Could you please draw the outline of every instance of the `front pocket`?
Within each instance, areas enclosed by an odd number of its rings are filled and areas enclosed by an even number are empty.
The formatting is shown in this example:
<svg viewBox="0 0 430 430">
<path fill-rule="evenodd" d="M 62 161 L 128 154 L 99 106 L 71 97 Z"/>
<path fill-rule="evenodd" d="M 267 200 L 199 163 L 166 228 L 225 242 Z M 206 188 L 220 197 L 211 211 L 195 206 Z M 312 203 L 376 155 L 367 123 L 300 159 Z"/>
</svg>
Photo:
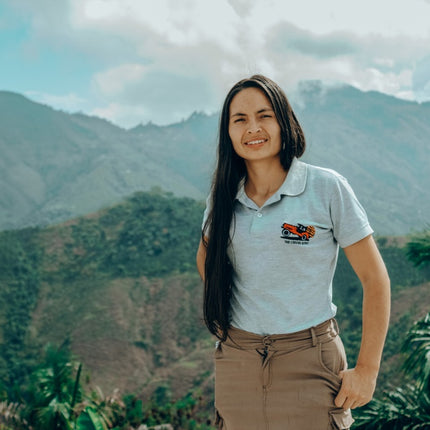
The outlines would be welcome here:
<svg viewBox="0 0 430 430">
<path fill-rule="evenodd" d="M 318 354 L 319 362 L 322 368 L 339 382 L 341 382 L 340 371 L 345 370 L 347 366 L 346 360 L 346 356 L 342 341 L 338 335 L 327 342 L 323 343 L 318 343 Z"/>
<path fill-rule="evenodd" d="M 350 428 L 354 421 L 350 409 L 346 410 L 341 409 L 337 409 L 330 412 L 331 429 L 342 430 L 346 430 Z"/>
</svg>

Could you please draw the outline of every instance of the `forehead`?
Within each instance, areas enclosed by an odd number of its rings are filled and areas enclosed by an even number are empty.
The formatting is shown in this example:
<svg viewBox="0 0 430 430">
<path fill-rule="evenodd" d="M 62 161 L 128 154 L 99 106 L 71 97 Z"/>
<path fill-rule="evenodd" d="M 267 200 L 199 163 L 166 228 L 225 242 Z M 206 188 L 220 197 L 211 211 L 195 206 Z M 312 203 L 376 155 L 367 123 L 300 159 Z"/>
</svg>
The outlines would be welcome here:
<svg viewBox="0 0 430 430">
<path fill-rule="evenodd" d="M 246 88 L 242 90 L 234 96 L 230 104 L 230 115 L 237 113 L 253 113 L 258 111 L 264 108 L 273 109 L 270 100 L 262 90 L 258 88 L 250 87 L 252 88 Z"/>
</svg>

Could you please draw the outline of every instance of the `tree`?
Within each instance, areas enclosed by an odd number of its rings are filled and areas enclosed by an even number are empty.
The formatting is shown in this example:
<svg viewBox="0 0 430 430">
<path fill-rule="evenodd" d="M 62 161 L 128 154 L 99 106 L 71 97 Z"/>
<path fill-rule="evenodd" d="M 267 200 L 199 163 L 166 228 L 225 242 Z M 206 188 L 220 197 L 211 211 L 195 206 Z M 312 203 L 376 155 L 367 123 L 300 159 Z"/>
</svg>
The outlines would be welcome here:
<svg viewBox="0 0 430 430">
<path fill-rule="evenodd" d="M 406 250 L 408 258 L 418 267 L 422 267 L 427 266 L 430 262 L 430 228 L 421 233 L 414 235 L 406 246 Z"/>
<path fill-rule="evenodd" d="M 77 400 L 80 400 L 81 394 L 79 388 L 79 379 L 81 366 L 76 366 L 72 362 L 69 350 L 65 347 L 57 348 L 49 344 L 45 350 L 45 359 L 42 365 L 38 369 L 33 372 L 29 395 L 28 410 L 28 420 L 35 430 L 73 430 L 73 409 Z"/>
<path fill-rule="evenodd" d="M 28 428 L 27 422 L 22 418 L 22 414 L 23 406 L 18 403 L 3 401 L 0 404 L 0 430 L 19 430 L 23 429 Z"/>
<path fill-rule="evenodd" d="M 79 416 L 76 423 L 76 430 L 96 430 L 119 429 L 126 424 L 126 405 L 122 400 L 118 389 L 115 389 L 111 395 L 105 396 L 99 386 L 95 388 L 82 402 L 76 406 L 75 411 Z"/>
<path fill-rule="evenodd" d="M 404 364 L 404 369 L 406 373 L 414 377 L 418 389 L 424 391 L 430 396 L 430 312 L 423 319 L 415 323 L 413 327 L 409 332 L 403 347 L 403 352 L 411 351 Z"/>
</svg>

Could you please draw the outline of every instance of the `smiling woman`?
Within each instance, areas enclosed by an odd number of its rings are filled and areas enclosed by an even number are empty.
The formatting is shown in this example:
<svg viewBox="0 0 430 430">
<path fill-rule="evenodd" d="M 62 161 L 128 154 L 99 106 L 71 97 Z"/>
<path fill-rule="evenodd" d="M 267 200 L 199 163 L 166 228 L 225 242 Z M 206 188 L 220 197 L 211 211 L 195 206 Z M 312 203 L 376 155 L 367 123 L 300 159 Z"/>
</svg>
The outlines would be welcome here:
<svg viewBox="0 0 430 430">
<path fill-rule="evenodd" d="M 345 179 L 334 171 L 306 164 L 298 160 L 305 150 L 305 138 L 299 123 L 284 93 L 276 83 L 260 74 L 236 83 L 227 95 L 221 115 L 218 151 L 218 161 L 202 227 L 202 237 L 197 254 L 197 267 L 205 283 L 204 314 L 207 327 L 218 339 L 215 355 L 215 402 L 218 428 L 233 430 L 283 430 L 287 428 L 313 430 L 348 429 L 353 421 L 350 409 L 364 405 L 371 399 L 375 386 L 389 317 L 389 281 L 385 267 L 374 242 L 366 214 Z M 364 291 L 362 344 L 355 368 L 347 369 L 346 356 L 335 319 L 336 307 L 332 302 L 332 283 L 339 247 L 343 247 L 350 262 L 362 283 Z"/>
</svg>

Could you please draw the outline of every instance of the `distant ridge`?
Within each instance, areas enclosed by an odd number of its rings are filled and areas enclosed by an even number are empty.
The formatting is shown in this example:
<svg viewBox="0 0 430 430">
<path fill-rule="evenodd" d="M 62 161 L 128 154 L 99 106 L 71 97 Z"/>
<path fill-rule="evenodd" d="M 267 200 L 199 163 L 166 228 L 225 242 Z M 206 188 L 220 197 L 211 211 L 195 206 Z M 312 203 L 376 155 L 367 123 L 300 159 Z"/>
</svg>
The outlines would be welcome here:
<svg viewBox="0 0 430 430">
<path fill-rule="evenodd" d="M 160 126 L 150 123 L 125 130 L 102 119 L 81 114 L 68 114 L 34 102 L 16 93 L 0 91 L 0 190 L 0 229 L 12 229 L 32 225 L 47 225 L 89 213 L 120 201 L 136 191 L 143 191 L 158 187 L 179 196 L 186 196 L 203 200 L 208 192 L 211 173 L 214 165 L 218 115 L 207 115 L 196 112 L 182 122 L 165 126 Z M 304 82 L 299 93 L 291 96 L 292 103 L 303 126 L 308 144 L 304 160 L 311 163 L 335 169 L 347 177 L 367 211 L 372 224 L 378 234 L 403 234 L 422 229 L 428 221 L 430 213 L 429 137 L 430 133 L 430 103 L 421 104 L 402 100 L 376 92 L 364 92 L 349 86 L 326 87 L 318 82 Z"/>
</svg>

